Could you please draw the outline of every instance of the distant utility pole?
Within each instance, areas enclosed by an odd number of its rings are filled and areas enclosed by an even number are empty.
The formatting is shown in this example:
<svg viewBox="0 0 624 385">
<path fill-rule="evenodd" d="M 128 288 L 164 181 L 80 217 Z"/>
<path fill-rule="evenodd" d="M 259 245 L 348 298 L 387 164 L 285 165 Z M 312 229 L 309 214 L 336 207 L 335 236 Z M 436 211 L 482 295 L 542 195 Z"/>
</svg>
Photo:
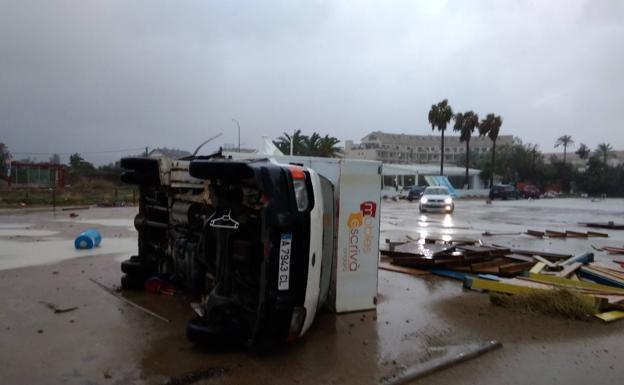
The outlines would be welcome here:
<svg viewBox="0 0 624 385">
<path fill-rule="evenodd" d="M 146 145 L 145 150 L 145 157 L 148 157 L 148 148 Z"/>
<path fill-rule="evenodd" d="M 232 118 L 232 122 L 233 121 L 237 124 L 238 130 L 238 150 L 239 154 L 241 152 L 240 137 L 240 125 L 238 121 L 236 119 Z"/>
<path fill-rule="evenodd" d="M 290 145 L 290 156 L 293 156 L 293 148 L 294 138 L 296 131 L 295 129 L 293 132 L 293 135 L 291 136 Z"/>
</svg>

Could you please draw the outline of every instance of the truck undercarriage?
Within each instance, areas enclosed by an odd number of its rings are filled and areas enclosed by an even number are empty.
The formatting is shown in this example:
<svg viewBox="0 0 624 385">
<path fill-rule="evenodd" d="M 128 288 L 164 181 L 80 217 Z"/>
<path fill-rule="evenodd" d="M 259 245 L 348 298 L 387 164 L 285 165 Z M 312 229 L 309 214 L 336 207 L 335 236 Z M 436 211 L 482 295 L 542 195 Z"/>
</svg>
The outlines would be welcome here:
<svg viewBox="0 0 624 385">
<path fill-rule="evenodd" d="M 139 211 L 134 221 L 139 235 L 138 255 L 122 263 L 122 288 L 127 289 L 143 289 L 146 279 L 156 276 L 173 283 L 201 301 L 202 316 L 188 322 L 187 335 L 192 342 L 214 346 L 248 345 L 253 346 L 272 346 L 303 336 L 328 294 L 333 252 L 334 215 L 333 188 L 331 183 L 311 170 L 296 166 L 278 164 L 269 160 L 233 161 L 213 156 L 185 160 L 126 158 L 122 160 L 124 182 L 138 185 L 140 189 Z"/>
</svg>

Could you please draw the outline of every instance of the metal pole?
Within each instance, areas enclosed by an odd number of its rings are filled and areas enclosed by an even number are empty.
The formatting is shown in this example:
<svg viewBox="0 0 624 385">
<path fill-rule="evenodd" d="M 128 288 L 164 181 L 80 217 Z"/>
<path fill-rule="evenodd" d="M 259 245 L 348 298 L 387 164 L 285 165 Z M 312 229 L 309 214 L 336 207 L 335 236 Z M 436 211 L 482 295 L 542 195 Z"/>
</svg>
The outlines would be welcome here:
<svg viewBox="0 0 624 385">
<path fill-rule="evenodd" d="M 293 146 L 294 138 L 296 131 L 297 130 L 294 130 L 290 140 L 290 156 L 293 156 Z"/>
<path fill-rule="evenodd" d="M 236 119 L 232 118 L 232 122 L 233 121 L 237 124 L 238 130 L 238 150 L 239 154 L 241 152 L 240 135 L 240 125 L 238 121 Z"/>
</svg>

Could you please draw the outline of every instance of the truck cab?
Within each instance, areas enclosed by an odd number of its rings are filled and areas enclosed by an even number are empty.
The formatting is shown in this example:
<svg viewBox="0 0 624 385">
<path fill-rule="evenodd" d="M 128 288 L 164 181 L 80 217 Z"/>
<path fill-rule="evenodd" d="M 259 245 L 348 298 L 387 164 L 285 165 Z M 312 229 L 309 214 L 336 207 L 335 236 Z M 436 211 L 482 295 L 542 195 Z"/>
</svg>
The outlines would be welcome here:
<svg viewBox="0 0 624 385">
<path fill-rule="evenodd" d="M 125 171 L 122 176 L 123 182 L 138 185 L 140 190 L 139 209 L 135 219 L 135 226 L 138 232 L 138 254 L 122 263 L 122 288 L 127 289 L 143 289 L 146 279 L 156 276 L 173 283 L 200 301 L 199 316 L 187 323 L 187 336 L 192 342 L 214 346 L 246 345 L 251 346 L 272 346 L 295 340 L 304 335 L 327 298 L 330 286 L 335 237 L 336 215 L 333 183 L 307 167 L 279 163 L 271 159 L 234 160 L 211 156 L 176 160 L 169 159 L 123 158 L 121 164 Z"/>
</svg>

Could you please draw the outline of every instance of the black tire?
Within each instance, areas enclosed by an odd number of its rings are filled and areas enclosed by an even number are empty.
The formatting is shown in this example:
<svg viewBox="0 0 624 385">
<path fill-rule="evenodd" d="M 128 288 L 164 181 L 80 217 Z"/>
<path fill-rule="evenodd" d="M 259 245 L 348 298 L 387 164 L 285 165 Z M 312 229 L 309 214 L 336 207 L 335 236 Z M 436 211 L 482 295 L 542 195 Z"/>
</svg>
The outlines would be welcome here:
<svg viewBox="0 0 624 385">
<path fill-rule="evenodd" d="M 145 278 L 124 274 L 121 279 L 121 286 L 123 290 L 127 290 L 138 291 L 144 290 L 145 284 Z"/>
<path fill-rule="evenodd" d="M 133 258 L 126 260 L 121 263 L 121 271 L 126 274 L 133 276 L 138 276 L 143 277 L 147 276 L 149 272 L 144 263 L 139 259 L 134 259 Z"/>
<path fill-rule="evenodd" d="M 241 326 L 234 318 L 228 322 L 213 322 L 206 317 L 197 317 L 187 322 L 186 334 L 189 341 L 201 347 L 218 350 L 225 350 L 242 347 L 246 342 L 244 329 Z"/>
</svg>

